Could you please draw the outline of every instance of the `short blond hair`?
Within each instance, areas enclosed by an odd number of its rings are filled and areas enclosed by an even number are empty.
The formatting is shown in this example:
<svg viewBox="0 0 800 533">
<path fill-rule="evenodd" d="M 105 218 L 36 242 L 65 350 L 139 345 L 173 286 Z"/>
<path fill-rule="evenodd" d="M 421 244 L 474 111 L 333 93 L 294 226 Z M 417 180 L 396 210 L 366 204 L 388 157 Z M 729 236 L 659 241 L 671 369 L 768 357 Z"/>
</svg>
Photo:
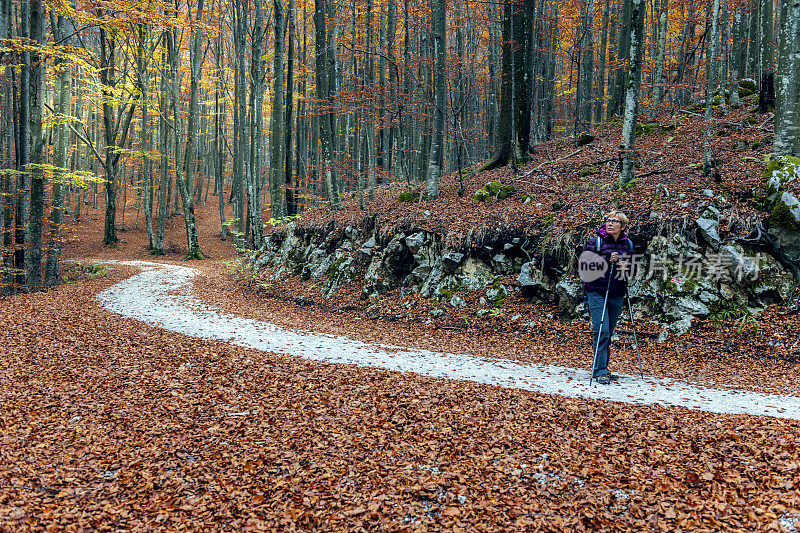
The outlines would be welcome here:
<svg viewBox="0 0 800 533">
<path fill-rule="evenodd" d="M 609 219 L 611 217 L 615 217 L 621 221 L 622 225 L 622 230 L 627 229 L 630 223 L 628 218 L 623 211 L 616 210 L 612 210 L 605 215 L 605 219 Z"/>
</svg>

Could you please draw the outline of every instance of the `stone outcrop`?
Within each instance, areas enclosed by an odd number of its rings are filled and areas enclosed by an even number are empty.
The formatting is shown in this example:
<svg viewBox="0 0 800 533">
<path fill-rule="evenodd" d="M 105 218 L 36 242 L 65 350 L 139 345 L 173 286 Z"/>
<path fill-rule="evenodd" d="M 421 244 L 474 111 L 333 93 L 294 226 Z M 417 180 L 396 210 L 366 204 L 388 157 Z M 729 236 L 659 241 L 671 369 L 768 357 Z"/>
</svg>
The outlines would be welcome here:
<svg viewBox="0 0 800 533">
<path fill-rule="evenodd" d="M 783 255 L 784 260 L 792 264 L 795 268 L 800 269 L 800 200 L 789 191 L 795 190 L 800 180 L 800 158 L 788 156 L 777 157 L 770 161 L 764 173 L 764 178 L 766 182 L 766 206 L 771 212 L 768 222 L 769 227 L 767 232 L 778 252 Z"/>
<path fill-rule="evenodd" d="M 585 313 L 582 285 L 576 273 L 578 245 L 571 259 L 564 260 L 564 249 L 550 250 L 529 242 L 524 236 L 509 237 L 506 241 L 464 250 L 446 249 L 441 235 L 424 230 L 385 232 L 374 230 L 368 232 L 352 227 L 325 235 L 298 228 L 294 223 L 288 223 L 283 230 L 267 237 L 262 247 L 252 255 L 251 266 L 256 272 L 268 264 L 275 268 L 271 276 L 276 279 L 290 271 L 306 280 L 317 280 L 323 294 L 329 298 L 347 283 L 359 283 L 362 297 L 367 300 L 398 287 L 450 305 L 455 311 L 465 305 L 463 294 L 479 290 L 483 314 L 502 308 L 504 298 L 512 291 L 519 291 L 536 301 L 557 303 L 565 316 L 580 316 Z M 779 262 L 762 250 L 747 248 L 738 242 L 722 240 L 717 229 L 722 216 L 716 208 L 708 207 L 696 222 L 694 234 L 637 238 L 637 276 L 631 280 L 629 292 L 639 314 L 663 325 L 662 337 L 684 334 L 691 326 L 693 318 L 747 316 L 789 297 L 795 287 L 795 281 Z"/>
</svg>

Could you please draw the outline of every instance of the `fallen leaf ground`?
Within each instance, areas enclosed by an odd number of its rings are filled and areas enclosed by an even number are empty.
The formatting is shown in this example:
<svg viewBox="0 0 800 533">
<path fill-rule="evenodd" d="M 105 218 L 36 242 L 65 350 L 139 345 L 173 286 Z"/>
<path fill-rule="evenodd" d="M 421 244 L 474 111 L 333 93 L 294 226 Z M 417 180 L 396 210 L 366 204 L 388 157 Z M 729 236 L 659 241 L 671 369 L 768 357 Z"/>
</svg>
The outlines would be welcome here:
<svg viewBox="0 0 800 533">
<path fill-rule="evenodd" d="M 772 418 L 722 415 L 678 409 L 563 398 L 515 390 L 342 365 L 323 364 L 191 338 L 121 318 L 98 307 L 93 295 L 134 271 L 118 266 L 109 275 L 64 285 L 48 292 L 3 298 L 0 316 L 0 529 L 5 530 L 451 530 L 776 530 L 800 526 L 800 423 Z M 375 317 L 346 303 L 330 302 L 312 307 L 295 304 L 292 294 L 312 294 L 313 288 L 291 279 L 282 291 L 254 295 L 228 276 L 226 263 L 236 258 L 228 244 L 219 242 L 215 207 L 198 209 L 202 246 L 212 261 L 191 264 L 202 269 L 195 291 L 204 299 L 227 310 L 295 327 L 346 334 L 370 340 L 515 359 L 587 366 L 586 324 L 561 322 L 520 299 L 506 304 L 527 313 L 517 326 L 498 316 L 454 330 L 393 317 L 390 310 L 398 304 L 388 297 Z M 797 394 L 798 366 L 776 351 L 792 348 L 785 326 L 797 327 L 797 316 L 769 309 L 757 335 L 707 323 L 679 342 L 644 347 L 645 372 L 695 381 L 716 381 L 747 389 Z M 153 259 L 146 251 L 143 230 L 129 229 L 116 249 L 101 247 L 102 212 L 90 209 L 79 224 L 68 222 L 65 255 L 75 259 Z M 167 262 L 181 259 L 182 220 L 170 219 Z M 634 372 L 636 355 L 622 343 L 614 356 L 621 371 Z M 524 325 L 530 315 L 540 324 L 534 331 Z M 771 338 L 784 343 L 767 353 Z"/>
<path fill-rule="evenodd" d="M 493 387 L 340 365 L 320 364 L 195 339 L 118 318 L 97 306 L 92 295 L 128 273 L 123 268 L 110 276 L 10 299 L 1 320 L 5 356 L 0 363 L 2 384 L 2 446 L 0 450 L 0 526 L 6 529 L 325 529 L 448 529 L 483 530 L 535 528 L 553 530 L 600 529 L 767 530 L 800 505 L 797 481 L 800 470 L 800 423 L 770 418 L 731 416 L 555 397 Z"/>
</svg>

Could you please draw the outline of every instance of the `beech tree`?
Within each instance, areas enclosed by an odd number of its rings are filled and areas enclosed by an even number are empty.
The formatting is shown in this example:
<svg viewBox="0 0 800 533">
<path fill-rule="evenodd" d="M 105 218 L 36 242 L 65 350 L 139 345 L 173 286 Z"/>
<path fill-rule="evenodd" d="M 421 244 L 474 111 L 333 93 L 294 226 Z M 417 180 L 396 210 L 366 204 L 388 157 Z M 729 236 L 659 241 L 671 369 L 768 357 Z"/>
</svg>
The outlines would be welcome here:
<svg viewBox="0 0 800 533">
<path fill-rule="evenodd" d="M 632 0 L 631 7 L 631 24 L 627 41 L 629 53 L 628 62 L 629 66 L 625 86 L 625 103 L 620 152 L 621 166 L 621 173 L 620 180 L 622 185 L 627 185 L 633 181 L 636 161 L 635 145 L 636 123 L 641 83 L 642 50 L 644 27 L 645 4 L 643 0 Z"/>
<path fill-rule="evenodd" d="M 509 163 L 515 166 L 527 160 L 530 135 L 530 107 L 532 88 L 530 73 L 524 68 L 528 63 L 528 56 L 532 51 L 530 29 L 528 23 L 533 17 L 533 0 L 523 0 L 522 4 L 510 0 L 504 4 L 503 17 L 503 32 L 500 110 L 496 138 L 495 154 L 493 160 L 483 166 L 481 170 L 487 170 Z"/>
<path fill-rule="evenodd" d="M 773 146 L 773 155 L 784 155 L 800 156 L 800 0 L 783 0 L 781 7 L 780 45 L 777 74 L 775 78 L 776 96 L 775 119 L 775 136 Z"/>
<path fill-rule="evenodd" d="M 446 0 L 431 0 L 431 16 L 435 66 L 434 83 L 435 104 L 434 111 L 434 130 L 428 165 L 428 171 L 426 181 L 426 194 L 428 198 L 437 198 L 439 193 L 439 181 L 442 169 L 444 145 L 445 99 L 446 54 L 445 41 L 446 13 Z"/>
<path fill-rule="evenodd" d="M 429 2 L 423 6 L 407 0 L 317 0 L 313 5 L 292 0 L 196 1 L 132 4 L 0 1 L 4 60 L 1 116 L 0 239 L 6 281 L 34 289 L 59 279 L 60 228 L 67 215 L 78 221 L 82 208 L 105 210 L 103 243 L 113 246 L 124 223 L 128 194 L 135 190 L 136 224 L 141 207 L 152 253 L 164 254 L 168 217 L 181 211 L 186 229 L 186 257 L 202 257 L 193 210 L 214 181 L 223 239 L 231 232 L 238 248 L 258 247 L 263 240 L 264 215 L 277 221 L 325 201 L 334 211 L 350 200 L 367 209 L 383 180 L 402 180 L 419 196 L 438 197 L 440 177 L 483 159 L 482 170 L 525 163 L 531 151 L 555 137 L 573 136 L 621 112 L 620 182 L 631 184 L 636 166 L 635 132 L 638 112 L 654 119 L 705 98 L 707 118 L 715 94 L 731 91 L 730 107 L 737 107 L 739 76 L 754 76 L 767 110 L 771 70 L 775 70 L 775 153 L 797 153 L 796 5 L 790 0 L 780 3 L 777 64 L 770 55 L 776 18 L 770 0 L 720 7 L 717 19 L 712 5 L 655 0 L 647 4 L 633 0 L 510 0 L 495 4 Z M 641 95 L 642 75 L 652 84 L 652 93 Z M 703 155 L 704 171 L 709 173 L 711 157 L 707 148 Z"/>
</svg>

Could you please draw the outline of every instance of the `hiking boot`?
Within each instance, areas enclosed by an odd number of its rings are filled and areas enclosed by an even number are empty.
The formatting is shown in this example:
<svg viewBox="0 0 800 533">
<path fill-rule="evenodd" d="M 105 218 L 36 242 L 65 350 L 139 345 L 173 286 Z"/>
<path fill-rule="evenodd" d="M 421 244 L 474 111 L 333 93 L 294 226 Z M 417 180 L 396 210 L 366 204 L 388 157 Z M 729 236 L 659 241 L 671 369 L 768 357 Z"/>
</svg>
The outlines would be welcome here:
<svg viewBox="0 0 800 533">
<path fill-rule="evenodd" d="M 612 380 L 609 373 L 598 376 L 595 379 L 596 382 L 603 385 L 607 385 L 611 383 L 613 381 Z"/>
<path fill-rule="evenodd" d="M 615 382 L 619 380 L 619 376 L 609 373 L 607 375 L 612 382 Z"/>
</svg>

